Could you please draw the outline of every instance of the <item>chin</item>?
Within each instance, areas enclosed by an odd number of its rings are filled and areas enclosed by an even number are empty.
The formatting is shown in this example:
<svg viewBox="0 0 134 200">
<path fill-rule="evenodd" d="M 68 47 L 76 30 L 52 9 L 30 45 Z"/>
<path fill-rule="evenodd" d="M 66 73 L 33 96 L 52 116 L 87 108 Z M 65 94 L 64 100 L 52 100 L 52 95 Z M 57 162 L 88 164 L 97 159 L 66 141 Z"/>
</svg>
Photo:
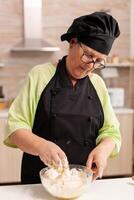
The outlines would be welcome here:
<svg viewBox="0 0 134 200">
<path fill-rule="evenodd" d="M 78 75 L 72 76 L 76 79 L 81 79 L 86 77 L 88 75 L 86 74 L 84 75 Z"/>
</svg>

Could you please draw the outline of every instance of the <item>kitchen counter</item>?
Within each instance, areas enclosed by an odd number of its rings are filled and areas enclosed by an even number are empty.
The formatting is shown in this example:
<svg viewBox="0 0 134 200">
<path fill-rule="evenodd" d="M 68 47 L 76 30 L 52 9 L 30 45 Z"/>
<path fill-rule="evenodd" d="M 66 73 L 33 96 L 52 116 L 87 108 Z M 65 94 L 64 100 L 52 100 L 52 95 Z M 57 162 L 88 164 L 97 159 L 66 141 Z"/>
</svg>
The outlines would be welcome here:
<svg viewBox="0 0 134 200">
<path fill-rule="evenodd" d="M 133 114 L 134 113 L 134 109 L 130 108 L 114 108 L 114 112 L 117 114 Z"/>
<path fill-rule="evenodd" d="M 7 118 L 8 116 L 8 109 L 2 109 L 4 110 L 0 110 L 0 118 Z"/>
<path fill-rule="evenodd" d="M 76 200 L 128 200 L 126 199 L 133 200 L 134 198 L 134 181 L 131 180 L 131 178 L 120 178 L 116 179 L 108 179 L 98 180 L 89 185 L 89 189 L 87 193 L 84 194 L 79 198 Z M 4 186 L 0 186 L 0 199 L 5 200 L 53 200 L 55 199 L 45 192 L 44 187 L 40 184 L 36 184 L 34 185 L 24 185 Z"/>
<path fill-rule="evenodd" d="M 114 108 L 115 113 L 118 114 L 131 114 L 132 113 L 133 114 L 134 113 L 134 109 L 128 108 L 123 108 L 125 107 L 121 108 Z M 0 118 L 7 118 L 8 116 L 8 109 L 4 109 L 6 110 L 0 110 Z"/>
</svg>

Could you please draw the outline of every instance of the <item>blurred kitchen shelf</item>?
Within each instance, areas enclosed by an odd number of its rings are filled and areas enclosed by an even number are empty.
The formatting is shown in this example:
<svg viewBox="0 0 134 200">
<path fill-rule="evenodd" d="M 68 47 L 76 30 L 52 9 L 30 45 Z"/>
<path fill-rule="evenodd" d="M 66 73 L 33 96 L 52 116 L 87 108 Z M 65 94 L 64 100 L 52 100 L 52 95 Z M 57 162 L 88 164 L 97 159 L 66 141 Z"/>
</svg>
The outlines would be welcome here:
<svg viewBox="0 0 134 200">
<path fill-rule="evenodd" d="M 134 63 L 130 63 L 132 62 L 128 63 L 130 62 L 126 63 L 106 63 L 106 67 L 134 67 Z"/>
<path fill-rule="evenodd" d="M 127 113 L 133 114 L 134 113 L 134 109 L 130 108 L 121 107 L 119 108 L 113 108 L 116 114 L 129 114 Z"/>
<path fill-rule="evenodd" d="M 11 48 L 11 52 L 53 52 L 58 51 L 61 49 L 58 47 L 56 47 L 49 43 L 41 39 L 26 39 L 22 41 L 13 47 Z"/>
<path fill-rule="evenodd" d="M 8 109 L 2 109 L 4 110 L 0 110 L 0 118 L 7 118 L 8 116 Z"/>
<path fill-rule="evenodd" d="M 4 63 L 0 63 L 0 68 L 6 67 L 5 66 L 5 64 Z"/>
<path fill-rule="evenodd" d="M 14 78 L 14 73 L 7 73 L 9 72 L 2 73 L 1 71 L 0 76 L 1 77 L 7 77 L 11 78 L 9 77 Z M 24 73 L 19 73 L 15 75 L 18 77 L 25 78 L 26 76 L 26 74 Z"/>
</svg>

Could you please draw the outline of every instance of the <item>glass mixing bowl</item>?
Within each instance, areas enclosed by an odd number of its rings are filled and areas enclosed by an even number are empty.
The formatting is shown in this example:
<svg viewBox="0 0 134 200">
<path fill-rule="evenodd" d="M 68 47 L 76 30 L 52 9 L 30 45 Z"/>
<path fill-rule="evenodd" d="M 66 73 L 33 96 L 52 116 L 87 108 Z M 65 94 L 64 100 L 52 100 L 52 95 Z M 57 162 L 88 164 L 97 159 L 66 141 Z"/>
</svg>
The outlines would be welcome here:
<svg viewBox="0 0 134 200">
<path fill-rule="evenodd" d="M 69 170 L 63 174 L 58 174 L 57 170 L 47 167 L 42 169 L 40 172 L 40 178 L 43 186 L 48 193 L 54 197 L 58 198 L 59 199 L 73 199 L 78 197 L 86 191 L 91 183 L 92 179 L 92 173 L 90 173 L 86 171 L 86 167 L 81 165 L 69 165 Z"/>
</svg>

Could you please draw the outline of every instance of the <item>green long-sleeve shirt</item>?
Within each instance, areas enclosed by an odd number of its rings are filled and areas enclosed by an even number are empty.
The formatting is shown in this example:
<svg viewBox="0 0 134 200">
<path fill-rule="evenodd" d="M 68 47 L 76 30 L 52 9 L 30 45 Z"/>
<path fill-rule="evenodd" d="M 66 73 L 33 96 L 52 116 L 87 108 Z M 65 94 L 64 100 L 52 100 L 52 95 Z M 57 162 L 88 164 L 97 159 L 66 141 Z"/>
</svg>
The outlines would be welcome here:
<svg viewBox="0 0 134 200">
<path fill-rule="evenodd" d="M 46 63 L 46 64 L 35 66 L 29 73 L 25 83 L 24 86 L 19 94 L 12 104 L 9 110 L 9 113 L 7 127 L 7 131 L 5 135 L 4 143 L 9 146 L 13 147 L 17 146 L 11 142 L 9 138 L 10 135 L 15 131 L 19 129 L 26 129 L 30 131 L 32 131 L 32 129 L 36 112 L 36 110 L 41 94 L 45 87 L 49 82 L 55 73 L 56 69 L 51 63 Z M 110 101 L 107 89 L 104 82 L 101 77 L 94 73 L 89 77 L 96 90 L 103 108 L 104 116 L 104 122 L 103 127 L 99 130 L 97 139 L 96 140 L 96 144 L 98 144 L 101 140 L 102 139 L 106 137 L 110 137 L 115 141 L 116 145 L 115 149 L 114 150 L 111 155 L 111 156 L 115 156 L 119 152 L 121 144 L 121 138 L 119 128 L 119 124 L 112 107 Z"/>
</svg>

